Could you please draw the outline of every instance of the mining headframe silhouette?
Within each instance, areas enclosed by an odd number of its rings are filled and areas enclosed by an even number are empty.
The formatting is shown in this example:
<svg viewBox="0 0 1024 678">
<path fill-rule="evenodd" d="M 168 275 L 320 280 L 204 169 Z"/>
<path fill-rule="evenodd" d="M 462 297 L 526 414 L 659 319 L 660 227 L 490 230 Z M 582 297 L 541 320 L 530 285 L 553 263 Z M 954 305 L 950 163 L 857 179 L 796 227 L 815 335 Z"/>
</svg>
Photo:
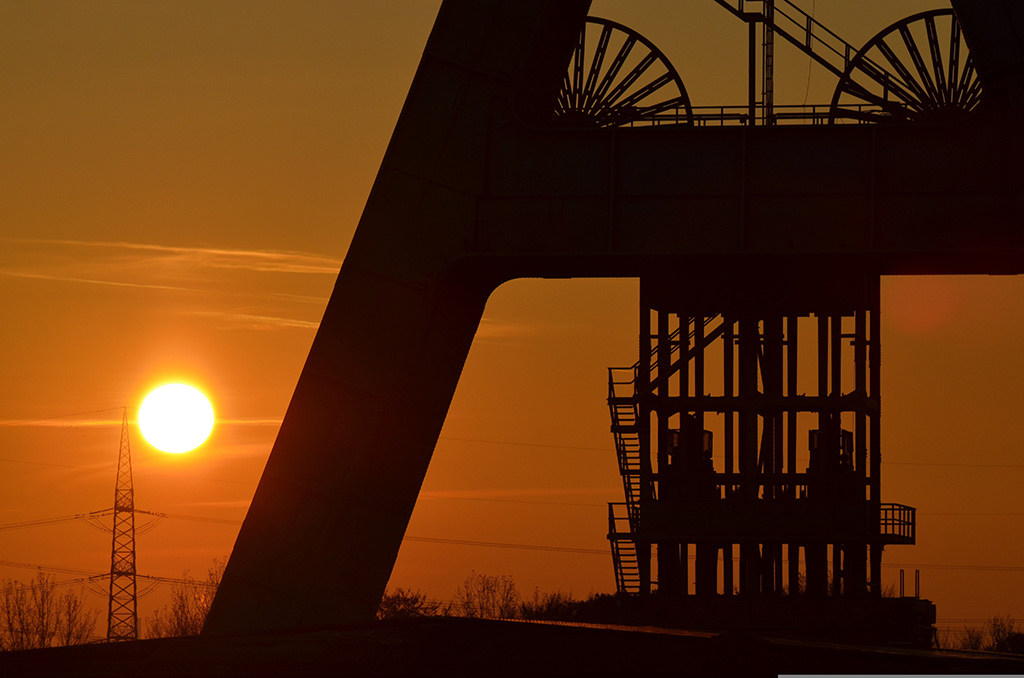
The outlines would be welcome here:
<svg viewBox="0 0 1024 678">
<path fill-rule="evenodd" d="M 1024 162 L 1024 4 L 1010 0 L 959 0 L 884 28 L 864 46 L 852 46 L 787 0 L 712 0 L 750 27 L 748 101 L 739 106 L 693 107 L 678 72 L 656 46 L 621 23 L 590 17 L 585 0 L 445 0 L 221 584 L 203 633 L 260 632 L 369 621 L 378 606 L 488 296 L 499 284 L 520 277 L 639 277 L 641 354 L 633 367 L 611 371 L 608 395 L 626 501 L 610 508 L 609 531 L 620 593 L 661 602 L 660 614 L 727 620 L 741 613 L 818 625 L 855 613 L 874 623 L 883 547 L 915 541 L 914 508 L 882 500 L 881 487 L 879 284 L 889 274 L 1024 274 Z M 835 94 L 826 105 L 790 107 L 773 101 L 774 44 L 788 40 L 836 76 Z M 929 628 L 930 603 L 914 600 L 904 612 Z"/>
</svg>

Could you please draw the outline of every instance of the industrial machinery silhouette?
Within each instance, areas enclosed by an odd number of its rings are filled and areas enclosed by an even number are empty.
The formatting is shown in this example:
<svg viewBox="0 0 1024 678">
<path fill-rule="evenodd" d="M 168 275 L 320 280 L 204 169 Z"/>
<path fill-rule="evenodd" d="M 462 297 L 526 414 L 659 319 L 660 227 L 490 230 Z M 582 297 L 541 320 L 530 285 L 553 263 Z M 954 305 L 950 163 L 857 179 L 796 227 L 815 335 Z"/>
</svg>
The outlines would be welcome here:
<svg viewBox="0 0 1024 678">
<path fill-rule="evenodd" d="M 823 289 L 808 290 L 790 279 L 767 281 L 758 292 L 721 285 L 710 291 L 684 273 L 671 279 L 641 277 L 640 361 L 631 367 L 609 369 L 609 406 L 626 502 L 609 504 L 609 531 L 618 593 L 657 597 L 660 606 L 652 610 L 660 620 L 722 626 L 770 626 L 775 630 L 842 627 L 848 638 L 854 629 L 871 630 L 870 636 L 930 642 L 935 606 L 922 600 L 882 600 L 881 556 L 885 545 L 915 543 L 915 509 L 880 501 L 880 354 L 877 275 L 858 280 L 829 280 Z"/>
<path fill-rule="evenodd" d="M 561 123 L 604 127 L 669 124 L 809 124 L 862 122 L 959 121 L 972 113 L 981 101 L 982 87 L 958 22 L 951 8 L 919 13 L 884 29 L 859 50 L 788 0 L 714 0 L 749 25 L 748 105 L 692 107 L 680 75 L 661 51 L 641 35 L 618 23 L 589 16 L 575 46 L 553 116 Z M 834 95 L 829 105 L 774 105 L 774 58 L 776 35 L 800 49 L 837 78 Z"/>
<path fill-rule="evenodd" d="M 651 594 L 656 570 L 659 597 L 685 601 L 776 596 L 803 592 L 854 603 L 878 596 L 881 547 L 914 541 L 913 510 L 880 502 L 879 277 L 899 273 L 1024 273 L 1024 230 L 1020 229 L 1024 99 L 1024 5 L 1013 0 L 953 0 L 952 8 L 919 14 L 886 30 L 857 50 L 786 0 L 715 2 L 749 24 L 751 65 L 746 106 L 704 108 L 691 104 L 679 75 L 656 46 L 622 25 L 588 17 L 587 0 L 445 0 L 206 624 L 206 633 L 299 627 L 373 618 L 489 293 L 517 277 L 633 277 L 641 279 L 641 355 L 637 367 L 613 373 L 611 399 L 627 501 L 613 517 L 612 544 L 618 549 L 620 590 Z M 773 102 L 775 38 L 799 46 L 838 77 L 829 105 L 793 108 Z"/>
<path fill-rule="evenodd" d="M 833 277 L 822 269 L 813 288 L 784 269 L 751 285 L 707 278 L 684 268 L 673 273 L 641 276 L 640 360 L 631 367 L 609 369 L 609 407 L 625 502 L 609 504 L 609 534 L 618 593 L 660 598 L 659 618 L 680 621 L 784 627 L 878 627 L 885 618 L 884 636 L 899 633 L 927 642 L 935 615 L 931 603 L 915 601 L 823 607 L 822 598 L 882 598 L 881 556 L 885 545 L 915 543 L 915 508 L 881 501 L 879 275 L 871 273 Z M 787 0 L 731 3 L 718 3 L 749 24 L 749 101 L 745 107 L 692 108 L 677 72 L 657 49 L 620 26 L 592 18 L 580 35 L 561 94 L 555 119 L 597 125 L 744 125 L 955 122 L 968 119 L 980 103 L 982 88 L 954 12 L 948 9 L 921 13 L 888 27 L 858 51 Z M 775 34 L 783 36 L 838 77 L 835 93 L 829 106 L 775 106 L 773 88 Z M 623 67 L 639 43 L 647 50 L 631 69 Z M 782 592 L 801 597 L 796 604 L 781 603 Z M 765 598 L 752 607 L 751 596 Z"/>
</svg>

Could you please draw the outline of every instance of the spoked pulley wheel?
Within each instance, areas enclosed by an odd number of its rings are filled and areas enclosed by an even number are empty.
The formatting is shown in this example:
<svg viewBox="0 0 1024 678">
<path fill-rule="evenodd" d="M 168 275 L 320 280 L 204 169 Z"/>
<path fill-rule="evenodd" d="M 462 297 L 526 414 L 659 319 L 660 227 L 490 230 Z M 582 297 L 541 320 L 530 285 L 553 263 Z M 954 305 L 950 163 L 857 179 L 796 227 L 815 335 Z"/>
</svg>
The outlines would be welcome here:
<svg viewBox="0 0 1024 678">
<path fill-rule="evenodd" d="M 982 86 L 955 14 L 951 9 L 929 11 L 911 16 L 888 27 L 867 43 L 850 61 L 834 95 L 830 112 L 830 122 L 893 122 L 960 121 L 976 109 L 982 98 Z"/>
<path fill-rule="evenodd" d="M 573 52 L 554 113 L 555 124 L 578 127 L 608 127 L 630 125 L 676 124 L 692 124 L 692 109 L 681 78 L 662 52 L 643 36 L 620 24 L 600 18 L 588 17 Z"/>
</svg>

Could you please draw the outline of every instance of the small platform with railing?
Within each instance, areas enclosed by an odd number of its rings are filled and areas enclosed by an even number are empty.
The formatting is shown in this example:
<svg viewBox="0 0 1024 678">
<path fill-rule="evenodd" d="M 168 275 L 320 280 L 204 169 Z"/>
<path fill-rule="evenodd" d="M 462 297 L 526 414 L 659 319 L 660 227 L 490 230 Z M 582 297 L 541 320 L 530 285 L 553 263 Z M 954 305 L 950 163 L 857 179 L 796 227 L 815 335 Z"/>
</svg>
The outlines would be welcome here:
<svg viewBox="0 0 1024 678">
<path fill-rule="evenodd" d="M 880 507 L 880 534 L 885 542 L 891 544 L 914 544 L 916 537 L 916 508 L 902 504 L 890 503 L 882 503 Z"/>
</svg>

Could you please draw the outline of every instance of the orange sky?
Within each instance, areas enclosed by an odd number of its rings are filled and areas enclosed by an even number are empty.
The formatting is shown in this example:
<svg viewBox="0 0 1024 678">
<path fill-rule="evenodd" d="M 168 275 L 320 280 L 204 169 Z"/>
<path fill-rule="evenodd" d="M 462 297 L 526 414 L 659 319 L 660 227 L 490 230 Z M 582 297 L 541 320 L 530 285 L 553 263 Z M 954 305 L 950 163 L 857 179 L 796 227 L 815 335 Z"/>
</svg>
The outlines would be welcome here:
<svg viewBox="0 0 1024 678">
<path fill-rule="evenodd" d="M 0 85 L 4 98 L 0 140 L 0 308 L 0 524 L 74 515 L 111 506 L 121 407 L 136 408 L 149 388 L 170 380 L 187 380 L 209 393 L 220 422 L 204 447 L 180 457 L 158 453 L 132 429 L 137 507 L 182 516 L 240 522 L 267 455 L 400 109 L 439 4 L 436 0 L 320 2 L 65 2 L 8 0 L 0 5 Z M 627 281 L 512 281 L 492 296 L 427 477 L 391 583 L 447 599 L 470 571 L 513 575 L 522 590 L 611 591 L 614 586 L 606 539 L 606 502 L 622 500 L 607 416 L 605 367 L 636 361 L 637 284 Z M 922 566 L 923 593 L 937 602 L 942 626 L 1004 613 L 1024 619 L 1024 548 L 1018 544 L 1024 518 L 1021 405 L 1024 393 L 1024 281 L 1004 278 L 886 279 L 883 283 L 884 499 L 918 506 L 918 547 L 890 547 L 885 563 Z M 592 13 L 631 25 L 659 45 L 680 71 L 694 105 L 745 103 L 745 28 L 710 0 L 595 0 Z M 98 573 L 109 567 L 109 536 L 74 523 L 0 532 L 0 577 L 30 578 L 23 562 Z M 138 571 L 161 576 L 203 575 L 213 558 L 228 554 L 238 525 L 170 517 L 138 537 Z M 816 18 L 856 45 L 896 19 L 941 3 L 915 0 L 815 0 Z M 791 49 L 778 48 L 776 102 L 828 102 L 834 78 Z M 568 551 L 498 548 L 428 540 L 454 540 L 564 548 Z M 143 617 L 167 599 L 160 587 L 141 601 Z"/>
</svg>

